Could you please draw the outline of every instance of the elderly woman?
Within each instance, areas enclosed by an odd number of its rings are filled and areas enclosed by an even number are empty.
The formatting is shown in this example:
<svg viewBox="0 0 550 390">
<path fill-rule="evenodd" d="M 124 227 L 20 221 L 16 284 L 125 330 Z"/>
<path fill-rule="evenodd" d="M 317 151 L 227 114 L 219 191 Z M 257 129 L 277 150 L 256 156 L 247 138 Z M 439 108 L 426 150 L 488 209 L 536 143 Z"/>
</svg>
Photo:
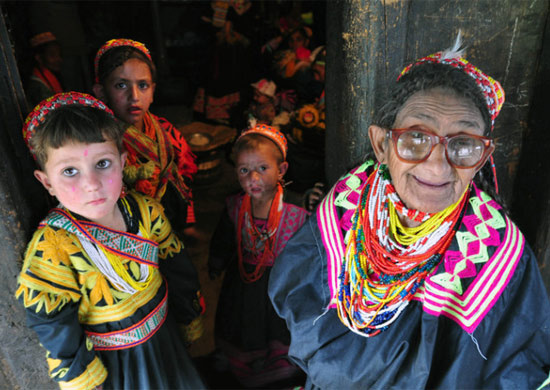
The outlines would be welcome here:
<svg viewBox="0 0 550 390">
<path fill-rule="evenodd" d="M 292 339 L 289 355 L 308 375 L 307 388 L 341 389 L 394 388 L 537 388 L 548 379 L 550 367 L 550 303 L 534 256 L 523 236 L 495 199 L 495 179 L 487 161 L 495 148 L 490 132 L 505 98 L 500 84 L 463 59 L 456 47 L 419 60 L 404 69 L 389 100 L 368 132 L 377 162 L 368 160 L 340 179 L 320 205 L 318 210 L 292 239 L 272 270 L 269 292 L 278 314 L 286 320 Z"/>
</svg>

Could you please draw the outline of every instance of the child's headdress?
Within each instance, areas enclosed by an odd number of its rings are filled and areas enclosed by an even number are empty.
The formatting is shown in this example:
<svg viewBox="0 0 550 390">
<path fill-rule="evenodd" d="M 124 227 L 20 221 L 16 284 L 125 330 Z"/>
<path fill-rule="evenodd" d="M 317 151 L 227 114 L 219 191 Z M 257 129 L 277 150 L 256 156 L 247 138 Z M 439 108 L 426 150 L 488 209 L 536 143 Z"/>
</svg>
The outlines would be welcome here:
<svg viewBox="0 0 550 390">
<path fill-rule="evenodd" d="M 266 79 L 261 79 L 255 83 L 252 83 L 251 86 L 253 87 L 261 93 L 265 95 L 270 97 L 274 97 L 276 92 L 277 87 L 275 83 Z"/>
<path fill-rule="evenodd" d="M 95 81 L 97 83 L 99 83 L 99 77 L 98 72 L 99 62 L 101 58 L 107 51 L 116 47 L 127 46 L 135 48 L 142 52 L 151 62 L 152 60 L 150 53 L 146 46 L 143 43 L 129 39 L 113 39 L 108 41 L 102 46 L 100 48 L 96 54 L 94 61 Z"/>
<path fill-rule="evenodd" d="M 54 95 L 42 101 L 30 112 L 25 121 L 22 130 L 24 139 L 34 158 L 35 155 L 30 142 L 31 138 L 35 135 L 36 130 L 39 125 L 43 123 L 47 115 L 54 110 L 60 107 L 74 104 L 78 105 L 94 107 L 105 111 L 115 118 L 113 113 L 103 102 L 88 94 L 76 92 L 67 92 Z"/>
<path fill-rule="evenodd" d="M 283 159 L 286 160 L 287 150 L 288 149 L 286 137 L 284 135 L 280 130 L 274 127 L 263 124 L 257 124 L 249 129 L 242 132 L 239 138 L 252 134 L 258 134 L 268 138 L 275 143 L 283 154 Z"/>
<path fill-rule="evenodd" d="M 35 35 L 30 39 L 29 43 L 31 48 L 34 48 L 47 43 L 52 42 L 56 42 L 57 40 L 55 36 L 52 32 L 46 31 L 48 32 L 43 32 Z"/>
<path fill-rule="evenodd" d="M 399 76 L 397 80 L 410 71 L 414 67 L 426 63 L 437 63 L 451 66 L 462 71 L 472 78 L 479 87 L 486 102 L 487 107 L 491 120 L 491 130 L 493 130 L 495 120 L 499 113 L 505 100 L 505 96 L 504 91 L 500 83 L 470 63 L 462 57 L 464 49 L 461 49 L 461 35 L 460 31 L 453 47 L 443 51 L 435 53 L 419 59 L 405 67 Z"/>
</svg>

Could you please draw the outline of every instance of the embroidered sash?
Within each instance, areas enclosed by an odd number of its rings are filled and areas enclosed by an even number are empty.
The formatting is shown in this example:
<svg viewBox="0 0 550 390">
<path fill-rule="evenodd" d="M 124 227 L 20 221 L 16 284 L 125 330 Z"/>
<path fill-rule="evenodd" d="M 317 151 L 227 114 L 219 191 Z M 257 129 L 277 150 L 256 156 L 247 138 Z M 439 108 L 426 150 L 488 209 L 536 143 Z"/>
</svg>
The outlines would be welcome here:
<svg viewBox="0 0 550 390">
<path fill-rule="evenodd" d="M 116 350 L 130 348 L 145 342 L 152 337 L 165 321 L 167 313 L 167 299 L 168 289 L 163 299 L 155 309 L 142 320 L 133 326 L 117 331 L 105 333 L 99 333 L 88 331 L 85 332 L 94 345 L 94 349 L 99 350 Z"/>
<path fill-rule="evenodd" d="M 63 229 L 79 237 L 83 237 L 96 244 L 101 246 L 115 255 L 157 268 L 158 268 L 158 243 L 135 234 L 114 230 L 92 222 L 75 220 L 71 215 L 61 208 L 56 208 L 51 210 L 50 214 L 40 223 L 40 227 L 47 225 Z"/>
<path fill-rule="evenodd" d="M 426 278 L 423 286 L 418 289 L 413 299 L 422 302 L 424 311 L 436 316 L 443 315 L 453 320 L 467 332 L 472 333 L 499 298 L 506 287 L 523 253 L 525 238 L 509 218 L 500 212 L 501 207 L 485 193 L 474 186 L 466 205 L 467 210 L 450 247 L 443 256 L 443 267 L 439 267 L 436 272 Z M 317 213 L 317 220 L 323 242 L 327 255 L 327 273 L 331 299 L 328 308 L 336 308 L 340 270 L 346 246 L 346 235 L 351 226 L 351 217 L 358 204 L 361 192 L 366 182 L 368 168 L 374 164 L 367 162 L 353 170 L 339 180 L 320 204 Z"/>
<path fill-rule="evenodd" d="M 124 134 L 124 143 L 130 154 L 137 154 L 137 158 L 153 162 L 155 166 L 155 172 L 148 177 L 142 178 L 148 180 L 152 186 L 152 193 L 147 193 L 159 201 L 165 193 L 168 182 L 172 183 L 183 199 L 190 200 L 190 190 L 179 173 L 175 155 L 174 148 L 165 132 L 157 121 L 148 111 L 144 117 L 144 132 L 140 131 L 133 126 L 129 127 Z"/>
</svg>

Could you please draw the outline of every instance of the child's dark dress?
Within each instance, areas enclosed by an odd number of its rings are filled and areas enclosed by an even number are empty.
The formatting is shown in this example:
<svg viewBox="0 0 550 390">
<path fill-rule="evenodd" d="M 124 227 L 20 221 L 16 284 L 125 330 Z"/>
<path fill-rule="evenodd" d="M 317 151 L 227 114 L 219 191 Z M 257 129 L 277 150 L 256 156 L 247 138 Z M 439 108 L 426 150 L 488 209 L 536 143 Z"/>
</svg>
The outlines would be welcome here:
<svg viewBox="0 0 550 390">
<path fill-rule="evenodd" d="M 212 240 L 210 252 L 209 267 L 211 274 L 218 274 L 227 269 L 219 299 L 216 316 L 216 335 L 218 345 L 228 358 L 231 370 L 244 387 L 259 387 L 290 378 L 300 373 L 299 369 L 290 363 L 287 357 L 290 338 L 285 322 L 275 312 L 267 294 L 269 275 L 275 258 L 271 259 L 262 276 L 257 280 L 251 283 L 244 282 L 238 268 L 236 229 L 239 211 L 244 196 L 240 194 L 228 198 L 226 203 L 227 209 L 223 214 Z M 273 246 L 274 257 L 281 253 L 289 239 L 303 225 L 309 213 L 300 207 L 287 203 L 283 203 L 283 209 Z M 245 272 L 251 273 L 258 261 L 250 252 L 243 250 L 243 261 Z M 259 231 L 265 224 L 266 220 L 254 219 Z M 243 240 L 249 239 L 243 228 Z"/>
</svg>

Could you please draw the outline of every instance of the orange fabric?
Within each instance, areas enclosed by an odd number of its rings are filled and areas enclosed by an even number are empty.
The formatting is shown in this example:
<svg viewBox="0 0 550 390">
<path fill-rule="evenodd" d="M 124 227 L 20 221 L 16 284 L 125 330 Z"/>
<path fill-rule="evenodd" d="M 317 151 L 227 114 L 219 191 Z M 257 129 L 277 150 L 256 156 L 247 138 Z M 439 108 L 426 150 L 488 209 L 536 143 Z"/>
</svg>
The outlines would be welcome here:
<svg viewBox="0 0 550 390">
<path fill-rule="evenodd" d="M 49 69 L 42 67 L 35 67 L 32 72 L 32 74 L 41 80 L 45 85 L 49 87 L 51 91 L 55 94 L 63 92 L 63 88 L 62 88 L 61 84 L 55 75 Z"/>
</svg>

